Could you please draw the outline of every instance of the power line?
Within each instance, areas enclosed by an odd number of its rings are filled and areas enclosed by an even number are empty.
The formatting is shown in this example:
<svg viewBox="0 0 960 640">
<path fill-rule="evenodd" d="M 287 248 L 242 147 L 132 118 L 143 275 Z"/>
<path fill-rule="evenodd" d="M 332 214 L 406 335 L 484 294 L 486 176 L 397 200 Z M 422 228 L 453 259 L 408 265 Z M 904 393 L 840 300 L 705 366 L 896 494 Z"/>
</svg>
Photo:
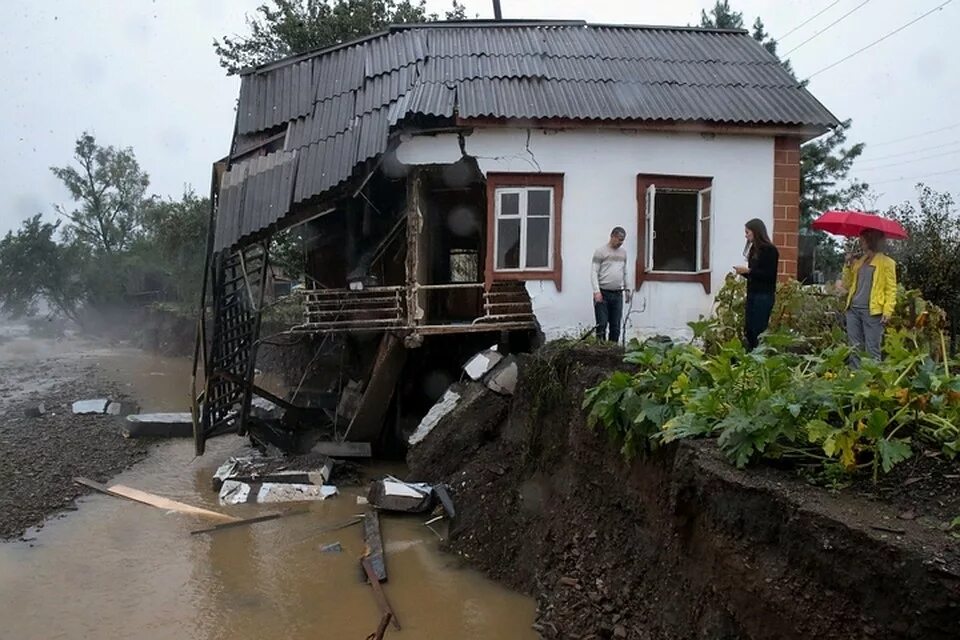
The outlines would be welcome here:
<svg viewBox="0 0 960 640">
<path fill-rule="evenodd" d="M 917 149 L 874 158 L 856 159 L 861 163 L 870 163 L 920 153 L 953 146 L 960 144 L 960 139 L 952 142 Z"/>
<path fill-rule="evenodd" d="M 927 160 L 954 155 L 960 153 L 960 149 L 931 155 L 904 161 L 874 166 L 859 168 L 859 171 L 869 171 L 880 170 L 888 168 L 901 166 Z"/>
<path fill-rule="evenodd" d="M 871 143 L 870 147 L 875 148 L 881 146 L 885 146 L 935 133 L 954 129 L 960 127 L 960 122 L 936 129 L 921 132 L 907 136 L 887 141 L 882 141 L 878 143 Z"/>
<path fill-rule="evenodd" d="M 791 53 L 821 35 L 871 1 L 872 0 L 864 0 L 864 1 L 821 30 L 815 33 L 811 37 L 784 53 L 782 57 L 784 58 Z"/>
<path fill-rule="evenodd" d="M 883 41 L 935 12 L 944 9 L 942 8 L 949 4 L 954 0 L 947 0 L 947 1 L 891 32 L 845 57 L 825 67 L 820 69 L 807 77 L 808 80 L 821 73 L 834 67 Z"/>
<path fill-rule="evenodd" d="M 806 20 L 782 35 L 777 41 L 781 41 L 806 25 L 815 19 L 840 2 L 840 0 L 836 0 L 810 18 Z"/>
<path fill-rule="evenodd" d="M 901 177 L 872 182 L 868 183 L 872 186 L 878 184 L 882 184 L 910 180 L 924 180 L 932 177 L 956 173 L 960 172 L 960 168 L 956 168 L 950 170 L 922 175 L 917 176 Z"/>
</svg>

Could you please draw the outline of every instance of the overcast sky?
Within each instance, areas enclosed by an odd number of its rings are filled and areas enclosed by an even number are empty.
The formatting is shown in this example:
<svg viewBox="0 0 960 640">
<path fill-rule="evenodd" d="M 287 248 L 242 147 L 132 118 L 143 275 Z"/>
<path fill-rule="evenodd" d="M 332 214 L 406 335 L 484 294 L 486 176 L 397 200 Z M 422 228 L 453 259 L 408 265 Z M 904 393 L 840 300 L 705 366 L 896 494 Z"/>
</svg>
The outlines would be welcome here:
<svg viewBox="0 0 960 640">
<path fill-rule="evenodd" d="M 210 45 L 216 36 L 245 33 L 244 17 L 263 0 L 79 0 L 71 1 L 3 0 L 0 33 L 4 88 L 0 95 L 0 144 L 0 234 L 19 225 L 23 218 L 40 213 L 53 220 L 53 203 L 69 204 L 68 196 L 48 167 L 70 163 L 75 138 L 84 130 L 94 133 L 101 144 L 132 147 L 151 180 L 151 192 L 176 197 L 189 185 L 204 194 L 209 188 L 210 164 L 228 151 L 239 81 L 225 76 Z M 857 176 L 875 185 L 879 208 L 914 197 L 914 184 L 921 179 L 937 189 L 960 193 L 960 58 L 948 52 L 960 29 L 960 0 L 954 0 L 938 11 L 858 55 L 811 78 L 810 89 L 839 119 L 853 118 L 852 140 L 867 142 L 867 150 L 854 169 Z M 942 0 L 732 0 L 748 24 L 762 16 L 768 31 L 778 38 L 826 8 L 826 12 L 781 40 L 780 53 L 802 44 L 788 56 L 800 77 L 807 77 L 943 4 Z M 502 0 L 504 18 L 582 19 L 595 23 L 687 25 L 699 23 L 700 10 L 713 4 L 704 0 L 595 0 L 580 2 Z M 492 1 L 466 0 L 469 16 L 492 17 Z M 429 0 L 429 9 L 441 13 L 450 2 Z M 851 10 L 849 17 L 826 29 Z"/>
</svg>

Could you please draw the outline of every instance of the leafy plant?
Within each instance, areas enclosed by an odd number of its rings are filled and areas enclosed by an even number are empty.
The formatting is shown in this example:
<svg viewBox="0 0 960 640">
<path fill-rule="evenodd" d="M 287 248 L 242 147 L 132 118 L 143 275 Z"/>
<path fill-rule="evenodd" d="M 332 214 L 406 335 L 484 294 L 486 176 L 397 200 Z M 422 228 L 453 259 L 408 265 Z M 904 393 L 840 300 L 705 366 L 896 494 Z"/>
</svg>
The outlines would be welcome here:
<svg viewBox="0 0 960 640">
<path fill-rule="evenodd" d="M 634 374 L 618 372 L 587 392 L 584 402 L 590 427 L 603 428 L 628 459 L 664 443 L 689 438 L 716 437 L 719 449 L 739 468 L 762 459 L 775 460 L 782 464 L 816 465 L 850 474 L 865 469 L 876 477 L 912 456 L 918 447 L 936 446 L 952 458 L 960 449 L 960 376 L 955 375 L 956 364 L 942 357 L 935 359 L 923 345 L 924 333 L 917 328 L 888 330 L 886 345 L 887 357 L 882 361 L 865 360 L 858 371 L 847 368 L 850 350 L 842 343 L 811 350 L 811 341 L 785 329 L 770 334 L 760 348 L 748 353 L 737 338 L 703 348 L 692 343 L 677 344 L 631 343 L 624 361 L 639 368 Z M 701 321 L 695 329 L 715 330 Z"/>
</svg>

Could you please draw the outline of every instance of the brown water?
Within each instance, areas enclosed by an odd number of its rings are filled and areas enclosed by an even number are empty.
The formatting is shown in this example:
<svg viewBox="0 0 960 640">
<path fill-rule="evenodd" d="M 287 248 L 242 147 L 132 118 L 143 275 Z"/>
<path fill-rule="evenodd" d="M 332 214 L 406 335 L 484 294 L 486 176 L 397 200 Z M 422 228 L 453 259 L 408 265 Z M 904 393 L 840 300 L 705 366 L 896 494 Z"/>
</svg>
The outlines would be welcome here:
<svg viewBox="0 0 960 640">
<path fill-rule="evenodd" d="M 20 639 L 100 638 L 179 639 L 365 638 L 375 630 L 380 616 L 369 586 L 360 581 L 358 559 L 364 549 L 360 526 L 319 534 L 318 530 L 362 512 L 355 499 L 363 490 L 343 487 L 339 496 L 309 506 L 309 513 L 211 534 L 190 535 L 209 522 L 98 494 L 79 500 L 79 509 L 31 534 L 33 541 L 0 544 L 0 638 Z M 458 558 L 439 551 L 437 536 L 422 524 L 426 517 L 381 517 L 389 581 L 383 586 L 403 629 L 388 629 L 387 638 L 533 639 L 534 602 L 503 588 L 462 566 Z M 114 481 L 197 505 L 245 516 L 276 511 L 277 506 L 218 507 L 209 477 L 220 462 L 243 447 L 243 439 L 229 436 L 212 441 L 204 458 L 194 459 L 191 441 L 170 441 L 156 446 L 147 460 L 117 477 Z M 190 364 L 183 360 L 152 357 L 134 350 L 98 351 L 97 360 L 105 371 L 127 384 L 146 411 L 185 410 Z M 320 544 L 340 541 L 343 553 L 321 553 Z"/>
</svg>

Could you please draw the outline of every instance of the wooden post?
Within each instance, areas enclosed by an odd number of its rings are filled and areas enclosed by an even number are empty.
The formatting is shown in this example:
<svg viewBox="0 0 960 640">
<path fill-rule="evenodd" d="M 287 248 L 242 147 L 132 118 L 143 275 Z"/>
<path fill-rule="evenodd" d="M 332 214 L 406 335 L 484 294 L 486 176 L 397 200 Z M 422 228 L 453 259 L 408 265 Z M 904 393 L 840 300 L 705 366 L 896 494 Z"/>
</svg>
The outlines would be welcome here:
<svg viewBox="0 0 960 640">
<path fill-rule="evenodd" d="M 423 223 L 423 218 L 420 208 L 421 172 L 420 168 L 412 168 L 407 183 L 407 245 L 406 268 L 407 300 L 407 320 L 406 325 L 411 328 L 415 328 L 423 318 L 423 311 L 420 305 L 419 294 L 419 265 L 420 239 Z"/>
</svg>

